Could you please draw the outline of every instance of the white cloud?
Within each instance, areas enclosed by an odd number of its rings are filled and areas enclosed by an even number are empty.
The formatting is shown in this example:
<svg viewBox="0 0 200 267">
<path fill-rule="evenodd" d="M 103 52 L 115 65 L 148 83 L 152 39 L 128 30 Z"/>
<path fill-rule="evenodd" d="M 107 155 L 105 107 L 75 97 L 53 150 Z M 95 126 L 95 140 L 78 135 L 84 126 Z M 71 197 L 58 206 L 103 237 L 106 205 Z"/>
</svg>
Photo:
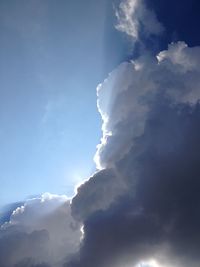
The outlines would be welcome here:
<svg viewBox="0 0 200 267">
<path fill-rule="evenodd" d="M 199 48 L 198 47 L 190 49 L 186 43 L 180 41 L 175 44 L 173 43 L 169 45 L 168 50 L 163 51 L 158 54 L 157 56 L 158 62 L 164 64 L 163 60 L 164 61 L 169 63 L 170 62 L 174 65 L 179 65 L 179 71 L 187 72 L 188 71 L 195 71 L 197 68 L 200 58 L 199 52 Z"/>
<path fill-rule="evenodd" d="M 107 79 L 97 87 L 97 94 L 98 98 L 97 105 L 103 121 L 101 142 L 97 147 L 97 151 L 94 159 L 98 169 L 111 168 L 127 153 L 133 144 L 133 139 L 139 136 L 143 133 L 148 112 L 152 101 L 160 94 L 169 98 L 175 103 L 186 103 L 195 104 L 200 98 L 200 71 L 198 67 L 200 64 L 200 47 L 189 48 L 184 42 L 179 42 L 170 44 L 168 50 L 161 52 L 155 57 L 146 53 L 137 60 L 130 62 L 122 63 L 117 69 L 110 73 Z"/>
<path fill-rule="evenodd" d="M 116 29 L 127 34 L 127 35 L 131 37 L 135 40 L 139 39 L 139 34 L 141 30 L 145 36 L 154 35 L 158 35 L 163 32 L 163 27 L 157 19 L 155 13 L 151 10 L 147 8 L 143 0 L 125 0 L 121 2 L 121 3 L 118 10 L 116 10 L 116 16 L 118 20 L 118 22 L 116 26 Z"/>
<path fill-rule="evenodd" d="M 25 257 L 33 258 L 34 261 L 43 261 L 55 265 L 63 262 L 64 259 L 71 254 L 77 252 L 79 248 L 81 235 L 81 225 L 74 220 L 71 215 L 70 200 L 65 196 L 61 196 L 45 193 L 40 197 L 27 200 L 25 204 L 13 211 L 9 222 L 4 224 L 1 228 L 0 233 L 0 238 L 5 239 L 5 244 L 8 236 L 15 236 L 17 232 L 20 236 L 27 235 L 27 238 L 38 233 L 35 238 L 35 242 L 40 246 L 43 244 L 39 239 L 45 232 L 48 239 L 46 243 L 45 241 L 42 250 L 46 251 L 41 255 L 39 255 L 34 246 L 30 245 L 29 251 L 25 253 L 16 247 L 10 252 L 9 259 L 4 258 L 4 261 L 12 259 L 13 265 Z M 21 247 L 24 242 L 28 242 L 22 240 Z M 0 263 L 1 261 L 1 257 L 4 255 L 0 255 Z"/>
</svg>

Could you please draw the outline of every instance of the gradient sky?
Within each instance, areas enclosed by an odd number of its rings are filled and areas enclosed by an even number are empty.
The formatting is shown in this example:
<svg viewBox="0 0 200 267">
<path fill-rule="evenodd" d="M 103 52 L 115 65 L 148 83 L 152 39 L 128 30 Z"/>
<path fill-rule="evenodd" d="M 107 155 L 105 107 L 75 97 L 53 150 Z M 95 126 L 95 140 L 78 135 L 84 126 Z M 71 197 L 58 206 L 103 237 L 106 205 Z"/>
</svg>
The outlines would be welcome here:
<svg viewBox="0 0 200 267">
<path fill-rule="evenodd" d="M 93 158 L 96 146 L 100 140 L 101 122 L 96 107 L 96 87 L 119 62 L 124 55 L 124 42 L 119 34 L 113 27 L 114 16 L 113 7 L 110 1 L 101 1 L 83 0 L 70 1 L 60 0 L 58 6 L 57 1 L 22 0 L 16 1 L 1 0 L 0 5 L 0 34 L 1 38 L 0 47 L 0 129 L 0 165 L 1 173 L 0 204 L 21 200 L 30 195 L 46 192 L 72 194 L 75 185 L 90 174 L 94 169 Z"/>
</svg>

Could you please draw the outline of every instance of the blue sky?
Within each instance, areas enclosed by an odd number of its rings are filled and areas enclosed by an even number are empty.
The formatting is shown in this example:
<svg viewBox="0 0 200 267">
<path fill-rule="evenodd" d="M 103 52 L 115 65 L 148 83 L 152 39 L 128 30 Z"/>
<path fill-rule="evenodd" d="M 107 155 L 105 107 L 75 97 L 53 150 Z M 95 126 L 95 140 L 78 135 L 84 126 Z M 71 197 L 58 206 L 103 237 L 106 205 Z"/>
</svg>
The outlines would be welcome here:
<svg viewBox="0 0 200 267">
<path fill-rule="evenodd" d="M 0 1 L 0 33 L 1 37 L 0 52 L 0 139 L 1 148 L 0 157 L 1 181 L 0 204 L 21 200 L 29 196 L 48 191 L 54 193 L 60 193 L 72 195 L 74 186 L 94 171 L 93 156 L 101 135 L 101 120 L 96 108 L 96 86 L 106 77 L 107 73 L 115 67 L 125 55 L 124 42 L 113 26 L 114 14 L 111 2 L 105 1 L 59 1 L 59 5 L 54 1 Z"/>
</svg>

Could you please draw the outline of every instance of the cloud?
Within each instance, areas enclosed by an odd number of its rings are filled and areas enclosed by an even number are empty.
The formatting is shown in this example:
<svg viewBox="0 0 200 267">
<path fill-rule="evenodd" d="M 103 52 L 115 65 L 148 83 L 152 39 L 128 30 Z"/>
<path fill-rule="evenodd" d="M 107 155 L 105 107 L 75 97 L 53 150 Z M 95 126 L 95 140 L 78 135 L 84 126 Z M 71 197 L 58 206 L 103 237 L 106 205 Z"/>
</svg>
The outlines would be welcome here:
<svg viewBox="0 0 200 267">
<path fill-rule="evenodd" d="M 73 217 L 79 221 L 83 221 L 94 212 L 97 210 L 106 210 L 110 205 L 115 197 L 127 191 L 126 185 L 125 184 L 115 171 L 114 169 L 106 169 L 98 172 L 91 177 L 88 181 L 83 184 L 77 189 L 77 193 L 73 199 L 72 212 Z"/>
<path fill-rule="evenodd" d="M 10 220 L 10 217 L 13 211 L 14 210 L 18 207 L 23 205 L 25 203 L 23 202 L 13 202 L 15 203 L 11 203 L 0 208 L 0 225 L 1 225 Z"/>
<path fill-rule="evenodd" d="M 5 267 L 19 266 L 20 267 L 27 266 L 25 267 L 48 266 L 62 266 L 62 262 L 70 255 L 78 251 L 81 237 L 80 224 L 75 221 L 71 216 L 70 201 L 66 196 L 59 196 L 46 193 L 39 197 L 27 200 L 24 205 L 20 206 L 14 210 L 10 218 L 9 222 L 3 224 L 0 231 L 0 266 Z"/>
<path fill-rule="evenodd" d="M 199 194 L 200 184 L 199 176 L 200 172 L 199 162 L 200 154 L 200 106 L 199 102 L 200 96 L 200 47 L 189 48 L 184 42 L 171 43 L 167 50 L 161 52 L 155 57 L 148 53 L 144 54 L 134 61 L 121 64 L 98 88 L 98 107 L 103 119 L 103 134 L 102 141 L 98 148 L 96 156 L 97 166 L 102 169 L 80 187 L 72 202 L 73 216 L 84 222 L 84 237 L 78 254 L 64 265 L 68 267 L 76 267 L 85 266 L 89 267 L 136 266 L 142 262 L 157 262 L 157 266 L 168 267 L 184 267 L 188 266 L 195 267 L 199 266 L 200 259 L 198 251 L 200 244 L 199 228 L 200 218 L 199 214 L 200 202 Z"/>
<path fill-rule="evenodd" d="M 135 40 L 138 40 L 141 33 L 147 37 L 151 35 L 160 35 L 163 31 L 164 30 L 162 25 L 161 24 L 157 19 L 155 14 L 154 11 L 147 8 L 144 1 L 142 0 L 123 0 L 120 5 L 118 10 L 117 8 L 116 13 L 116 15 L 118 22 L 116 26 L 116 29 L 127 34 L 127 35 L 131 37 Z"/>
<path fill-rule="evenodd" d="M 200 239 L 199 229 L 200 219 L 200 199 L 199 195 L 200 185 L 200 101 L 200 47 L 189 48 L 185 42 L 171 43 L 167 50 L 162 51 L 155 56 L 151 52 L 145 51 L 137 59 L 120 64 L 97 89 L 97 105 L 102 118 L 102 137 L 95 156 L 95 160 L 98 171 L 77 189 L 77 193 L 71 201 L 65 196 L 45 194 L 39 197 L 28 200 L 13 211 L 8 222 L 3 224 L 0 231 L 0 267 L 122 267 L 199 267 L 200 259 L 199 255 Z M 118 21 L 116 28 L 132 37 L 134 41 L 141 41 L 141 34 L 147 38 L 153 35 L 158 35 L 163 31 L 163 27 L 157 20 L 155 13 L 147 8 L 144 1 L 134 0 L 127 0 L 122 2 L 116 13 Z M 80 229 L 82 225 L 83 236 Z"/>
<path fill-rule="evenodd" d="M 98 86 L 97 90 L 98 100 L 98 108 L 103 120 L 103 125 L 102 129 L 103 135 L 101 142 L 98 146 L 95 158 L 97 168 L 101 169 L 113 166 L 130 148 L 130 144 L 133 138 L 139 136 L 143 133 L 146 119 L 151 106 L 150 103 L 158 94 L 162 94 L 166 97 L 170 98 L 174 103 L 196 103 L 200 96 L 199 86 L 198 65 L 200 61 L 200 47 L 189 48 L 183 41 L 169 45 L 168 50 L 160 52 L 156 58 L 147 53 L 142 56 L 138 59 L 129 63 L 123 63 L 115 70 L 114 70 L 104 82 Z"/>
</svg>

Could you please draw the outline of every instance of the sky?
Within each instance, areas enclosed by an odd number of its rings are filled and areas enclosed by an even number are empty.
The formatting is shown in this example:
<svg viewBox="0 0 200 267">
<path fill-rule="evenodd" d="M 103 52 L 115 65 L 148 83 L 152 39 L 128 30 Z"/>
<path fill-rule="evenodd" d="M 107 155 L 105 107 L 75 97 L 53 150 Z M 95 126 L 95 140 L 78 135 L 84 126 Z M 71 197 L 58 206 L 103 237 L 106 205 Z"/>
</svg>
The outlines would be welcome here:
<svg viewBox="0 0 200 267">
<path fill-rule="evenodd" d="M 96 87 L 117 64 L 121 61 L 125 54 L 123 39 L 113 27 L 114 16 L 112 3 L 107 1 L 98 2 L 89 0 L 84 1 L 56 1 L 20 0 L 18 1 L 0 1 L 0 33 L 1 37 L 0 50 L 1 61 L 0 66 L 0 138 L 1 146 L 0 159 L 1 179 L 0 200 L 1 205 L 24 199 L 28 196 L 40 194 L 47 191 L 53 193 L 73 195 L 75 185 L 90 175 L 95 169 L 93 156 L 101 135 L 101 120 L 96 107 Z"/>
<path fill-rule="evenodd" d="M 20 0 L 18 1 L 0 1 L 0 30 L 1 34 L 0 53 L 1 57 L 0 66 L 0 136 L 1 148 L 0 157 L 1 181 L 0 204 L 0 267 L 199 267 L 200 225 L 200 123 L 200 38 L 198 33 L 200 4 L 197 0 L 188 1 L 154 0 L 52 1 Z"/>
</svg>

